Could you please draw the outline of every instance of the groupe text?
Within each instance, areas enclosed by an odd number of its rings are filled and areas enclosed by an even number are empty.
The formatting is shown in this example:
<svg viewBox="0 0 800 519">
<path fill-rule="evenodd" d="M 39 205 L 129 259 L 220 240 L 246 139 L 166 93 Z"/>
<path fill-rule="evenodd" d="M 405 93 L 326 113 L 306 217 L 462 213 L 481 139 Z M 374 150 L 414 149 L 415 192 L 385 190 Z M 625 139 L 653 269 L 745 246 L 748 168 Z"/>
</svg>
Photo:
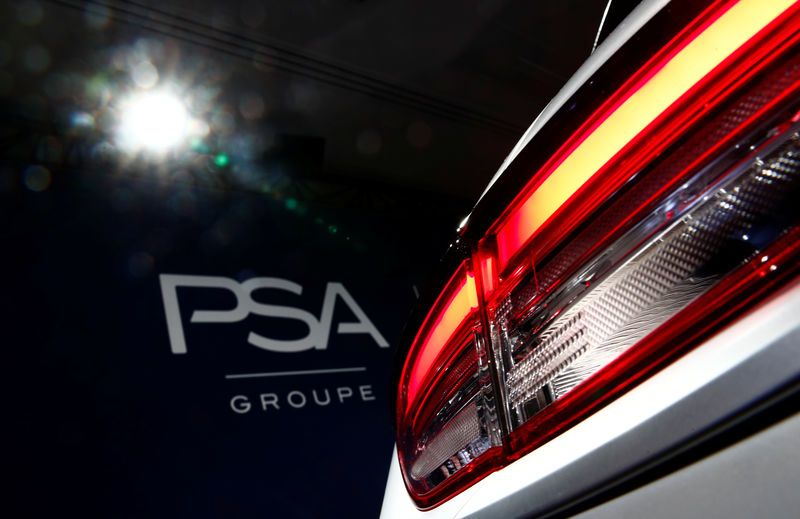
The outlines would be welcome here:
<svg viewBox="0 0 800 519">
<path fill-rule="evenodd" d="M 279 410 L 289 408 L 300 409 L 309 406 L 324 406 L 342 404 L 352 400 L 360 400 L 364 402 L 376 400 L 371 385 L 360 385 L 356 389 L 346 386 L 337 387 L 331 391 L 327 388 L 319 390 L 315 389 L 308 391 L 293 390 L 283 395 L 276 393 L 261 393 L 255 398 L 245 395 L 235 395 L 230 400 L 230 407 L 235 413 L 245 414 L 258 409 L 262 411 Z"/>
</svg>

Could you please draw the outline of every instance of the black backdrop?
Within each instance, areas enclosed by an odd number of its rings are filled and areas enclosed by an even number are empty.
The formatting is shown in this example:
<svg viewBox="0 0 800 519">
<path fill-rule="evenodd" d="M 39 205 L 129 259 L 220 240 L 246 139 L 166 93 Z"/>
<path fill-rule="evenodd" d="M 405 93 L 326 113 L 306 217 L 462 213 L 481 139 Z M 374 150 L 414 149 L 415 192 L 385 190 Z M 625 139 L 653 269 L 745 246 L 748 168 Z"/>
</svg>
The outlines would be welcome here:
<svg viewBox="0 0 800 519">
<path fill-rule="evenodd" d="M 396 339 L 415 298 L 415 287 L 439 252 L 455 220 L 442 204 L 427 208 L 414 196 L 378 207 L 330 204 L 276 192 L 220 188 L 157 171 L 124 173 L 108 168 L 50 168 L 50 185 L 32 183 L 30 163 L 2 162 L 3 312 L 7 412 L 6 429 L 10 434 L 12 494 L 24 516 L 71 515 L 117 517 L 372 517 L 379 513 L 393 441 L 387 383 Z M 187 353 L 172 353 L 159 276 L 163 274 L 221 277 L 239 283 L 256 278 L 278 278 L 301 286 L 302 294 L 271 288 L 252 291 L 252 301 L 273 306 L 273 316 L 254 313 L 237 322 L 191 322 L 194 310 L 230 310 L 238 304 L 232 291 L 223 288 L 177 287 L 177 294 Z M 274 316 L 276 308 L 304 310 L 319 319 L 328 283 L 340 283 L 352 298 L 335 296 L 327 348 L 288 353 L 264 350 L 247 342 L 251 332 L 273 339 L 299 339 L 309 332 L 302 320 Z M 382 347 L 371 333 L 338 333 L 338 324 L 359 321 L 353 302 L 392 347 Z M 313 370 L 348 370 L 311 374 L 274 374 Z"/>
</svg>

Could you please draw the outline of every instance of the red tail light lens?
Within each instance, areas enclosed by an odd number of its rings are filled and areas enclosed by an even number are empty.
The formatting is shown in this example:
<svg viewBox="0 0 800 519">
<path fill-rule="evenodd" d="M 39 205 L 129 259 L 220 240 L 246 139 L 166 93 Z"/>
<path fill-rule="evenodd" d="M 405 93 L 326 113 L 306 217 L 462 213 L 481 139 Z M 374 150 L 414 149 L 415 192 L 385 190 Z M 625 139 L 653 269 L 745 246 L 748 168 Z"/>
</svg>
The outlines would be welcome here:
<svg viewBox="0 0 800 519">
<path fill-rule="evenodd" d="M 457 272 L 448 287 L 436 314 L 432 315 L 430 323 L 425 323 L 423 331 L 418 338 L 421 344 L 410 370 L 407 388 L 407 397 L 410 406 L 416 403 L 424 378 L 429 378 L 437 371 L 432 369 L 437 360 L 441 360 L 446 352 L 457 332 L 463 327 L 470 329 L 468 318 L 473 317 L 478 305 L 474 276 L 464 264 Z"/>
<path fill-rule="evenodd" d="M 778 25 L 782 15 L 794 2 L 789 0 L 770 2 L 749 0 L 718 5 L 702 14 L 695 23 L 671 42 L 615 94 L 534 177 L 528 187 L 515 202 L 496 230 L 499 261 L 502 269 L 517 251 L 543 228 L 544 224 L 570 212 L 568 220 L 574 225 L 640 168 L 676 139 L 699 116 L 706 112 L 724 91 L 754 72 L 758 62 L 779 45 L 796 29 L 792 24 L 769 35 L 777 41 L 770 42 L 764 33 L 768 27 Z M 570 211 L 572 205 L 579 207 L 581 212 Z M 565 225 L 559 225 L 560 234 L 565 231 Z M 585 203 L 588 196 L 594 203 Z"/>
<path fill-rule="evenodd" d="M 668 43 L 590 116 L 555 154 L 544 161 L 521 192 L 492 225 L 469 236 L 472 251 L 447 284 L 413 340 L 401 374 L 398 403 L 398 452 L 408 489 L 420 507 L 432 507 L 482 476 L 540 445 L 675 358 L 797 272 L 800 210 L 794 202 L 800 191 L 800 125 L 796 122 L 800 85 L 800 9 L 794 2 L 742 0 L 714 3 Z"/>
<path fill-rule="evenodd" d="M 443 482 L 458 474 L 462 478 L 461 468 L 475 466 L 475 461 L 490 457 L 494 447 L 500 446 L 499 436 L 491 433 L 496 427 L 496 419 L 489 410 L 487 398 L 492 393 L 488 377 L 486 349 L 481 321 L 478 311 L 478 293 L 470 262 L 464 261 L 450 280 L 423 323 L 415 339 L 403 370 L 399 395 L 398 422 L 404 424 L 397 441 L 402 446 L 401 464 L 409 487 L 420 496 L 429 493 Z"/>
</svg>

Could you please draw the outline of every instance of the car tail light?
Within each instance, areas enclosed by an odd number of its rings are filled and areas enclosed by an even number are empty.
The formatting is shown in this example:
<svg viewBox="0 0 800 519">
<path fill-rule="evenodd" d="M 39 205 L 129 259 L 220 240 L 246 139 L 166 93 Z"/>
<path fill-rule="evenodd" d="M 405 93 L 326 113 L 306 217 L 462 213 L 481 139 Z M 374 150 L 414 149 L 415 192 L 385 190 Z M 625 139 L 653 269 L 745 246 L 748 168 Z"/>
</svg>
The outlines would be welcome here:
<svg viewBox="0 0 800 519">
<path fill-rule="evenodd" d="M 407 425 L 400 432 L 398 441 L 402 446 L 402 462 L 410 484 L 416 493 L 423 494 L 428 492 L 499 445 L 499 437 L 492 433 L 497 430 L 496 419 L 487 400 L 492 393 L 489 379 L 487 349 L 478 309 L 478 298 L 475 278 L 469 262 L 464 261 L 444 289 L 414 340 L 416 347 L 408 358 L 404 378 L 403 401 L 399 410 L 402 422 Z"/>
<path fill-rule="evenodd" d="M 535 164 L 524 187 L 484 225 L 468 226 L 453 253 L 458 265 L 405 346 L 409 351 L 399 372 L 397 405 L 398 453 L 407 488 L 420 508 L 433 507 L 483 476 L 537 447 L 656 371 L 797 274 L 800 256 L 800 136 L 800 95 L 800 7 L 790 1 L 718 1 L 699 13 L 587 115 L 562 145 Z"/>
</svg>

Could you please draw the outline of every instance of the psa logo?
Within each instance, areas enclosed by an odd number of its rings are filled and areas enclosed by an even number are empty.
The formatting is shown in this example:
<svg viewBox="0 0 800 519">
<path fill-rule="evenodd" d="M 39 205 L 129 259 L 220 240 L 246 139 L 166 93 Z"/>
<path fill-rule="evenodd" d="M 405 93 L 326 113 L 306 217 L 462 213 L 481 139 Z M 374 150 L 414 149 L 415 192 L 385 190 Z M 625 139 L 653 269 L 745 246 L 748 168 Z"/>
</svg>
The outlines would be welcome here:
<svg viewBox="0 0 800 519">
<path fill-rule="evenodd" d="M 329 282 L 326 287 L 320 317 L 300 308 L 259 303 L 252 299 L 252 292 L 263 289 L 282 290 L 298 295 L 302 294 L 302 285 L 280 278 L 264 277 L 252 278 L 241 283 L 227 277 L 168 274 L 161 274 L 159 277 L 172 353 L 185 354 L 187 350 L 178 300 L 178 287 L 197 287 L 228 290 L 236 297 L 236 306 L 229 310 L 195 310 L 190 317 L 190 323 L 227 323 L 240 322 L 250 314 L 303 321 L 308 329 L 308 335 L 294 340 L 281 340 L 268 338 L 251 331 L 246 340 L 254 346 L 274 352 L 298 352 L 313 349 L 326 349 L 330 336 L 335 305 L 340 299 L 357 318 L 357 322 L 340 322 L 335 331 L 339 334 L 369 334 L 380 347 L 385 348 L 389 346 L 387 342 L 357 303 L 341 283 Z"/>
</svg>

